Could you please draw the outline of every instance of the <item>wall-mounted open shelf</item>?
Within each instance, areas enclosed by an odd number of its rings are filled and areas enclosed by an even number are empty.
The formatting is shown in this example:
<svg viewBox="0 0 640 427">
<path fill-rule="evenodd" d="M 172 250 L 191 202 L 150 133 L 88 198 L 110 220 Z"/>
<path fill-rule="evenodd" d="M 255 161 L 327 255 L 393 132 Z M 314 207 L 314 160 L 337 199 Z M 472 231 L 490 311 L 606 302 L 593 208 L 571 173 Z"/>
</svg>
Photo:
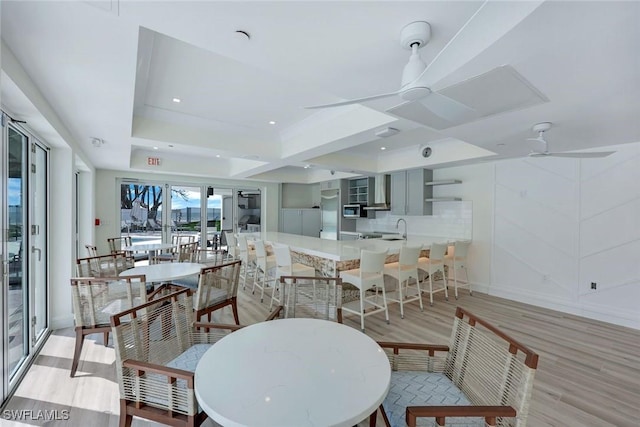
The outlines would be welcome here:
<svg viewBox="0 0 640 427">
<path fill-rule="evenodd" d="M 441 197 L 437 198 L 429 198 L 425 199 L 425 202 L 433 202 L 452 201 L 459 201 L 463 200 L 461 198 L 453 197 Z"/>
<path fill-rule="evenodd" d="M 461 184 L 462 182 L 461 180 L 451 179 L 449 180 L 429 181 L 424 183 L 427 186 L 446 185 L 453 184 Z"/>
</svg>

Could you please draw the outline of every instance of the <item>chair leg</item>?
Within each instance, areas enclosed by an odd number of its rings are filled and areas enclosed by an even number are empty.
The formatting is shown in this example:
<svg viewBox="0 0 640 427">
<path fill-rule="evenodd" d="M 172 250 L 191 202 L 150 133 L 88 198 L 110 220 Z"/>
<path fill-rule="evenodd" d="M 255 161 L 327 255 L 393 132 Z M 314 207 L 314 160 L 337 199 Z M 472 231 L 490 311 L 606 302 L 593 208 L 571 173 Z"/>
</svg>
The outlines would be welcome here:
<svg viewBox="0 0 640 427">
<path fill-rule="evenodd" d="M 364 312 L 365 310 L 364 299 L 366 295 L 365 290 L 364 292 L 361 288 L 360 291 L 360 309 L 361 325 L 361 329 L 363 333 L 365 332 L 364 321 Z"/>
<path fill-rule="evenodd" d="M 398 280 L 398 298 L 400 306 L 401 318 L 402 319 L 404 319 L 403 300 L 403 295 L 402 291 L 403 285 L 405 282 Z M 406 283 L 408 286 L 408 279 Z"/>
<path fill-rule="evenodd" d="M 131 425 L 133 416 L 128 414 L 127 413 L 127 409 L 126 402 L 124 399 L 120 399 L 120 410 L 119 427 L 130 427 Z"/>
<path fill-rule="evenodd" d="M 370 415 L 369 420 L 369 427 L 374 427 L 376 426 L 377 418 L 377 409 Z"/>
<path fill-rule="evenodd" d="M 444 266 L 442 269 L 442 273 L 443 283 L 445 295 L 445 298 L 448 302 L 448 287 L 444 269 Z"/>
<path fill-rule="evenodd" d="M 234 318 L 236 325 L 240 325 L 238 313 L 237 300 L 237 298 L 233 296 L 231 304 Z"/>
<path fill-rule="evenodd" d="M 75 346 L 70 375 L 70 377 L 74 377 L 76 373 L 82 348 L 83 346 L 84 336 L 83 332 L 82 327 L 76 327 L 76 337 Z"/>
<path fill-rule="evenodd" d="M 386 293 L 384 283 L 383 281 L 382 286 L 382 296 L 385 313 L 386 323 L 389 324 L 390 324 L 389 316 L 388 311 L 388 307 L 386 297 Z M 376 294 L 377 296 L 377 292 L 376 290 Z"/>
<path fill-rule="evenodd" d="M 429 275 L 429 286 L 430 302 L 430 306 L 433 306 L 433 280 L 432 278 L 433 274 L 430 270 Z"/>
<path fill-rule="evenodd" d="M 422 293 L 420 281 L 418 276 L 416 279 L 417 294 L 421 311 L 424 311 L 424 308 L 422 298 Z"/>
<path fill-rule="evenodd" d="M 103 335 L 103 342 L 105 347 L 109 346 L 108 345 L 109 337 L 109 332 L 104 332 Z"/>
</svg>

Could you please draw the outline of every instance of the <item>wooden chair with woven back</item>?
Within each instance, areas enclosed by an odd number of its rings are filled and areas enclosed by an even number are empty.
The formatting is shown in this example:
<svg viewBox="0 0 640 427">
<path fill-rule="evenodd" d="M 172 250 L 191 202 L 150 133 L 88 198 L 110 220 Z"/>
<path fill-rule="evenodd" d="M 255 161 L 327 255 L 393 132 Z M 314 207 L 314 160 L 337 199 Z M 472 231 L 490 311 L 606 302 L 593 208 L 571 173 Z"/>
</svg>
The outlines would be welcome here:
<svg viewBox="0 0 640 427">
<path fill-rule="evenodd" d="M 71 279 L 72 296 L 74 315 L 76 340 L 70 375 L 71 377 L 75 376 L 79 362 L 85 336 L 97 333 L 104 333 L 104 345 L 108 346 L 108 339 L 111 329 L 109 316 L 147 301 L 147 293 L 145 275 L 123 277 L 80 277 Z"/>
<path fill-rule="evenodd" d="M 116 358 L 116 369 L 120 393 L 120 427 L 129 427 L 134 416 L 170 425 L 190 427 L 200 425 L 208 416 L 199 408 L 194 389 L 194 372 L 198 361 L 210 346 L 228 334 L 240 328 L 240 326 L 194 322 L 192 289 L 185 289 L 111 316 L 111 320 Z"/>
<path fill-rule="evenodd" d="M 411 343 L 378 342 L 389 358 L 392 370 L 390 391 L 380 408 L 387 426 L 399 426 L 434 425 L 478 426 L 526 427 L 532 388 L 538 361 L 538 355 L 494 326 L 463 309 L 458 307 L 456 311 L 449 345 L 435 345 Z"/>
<path fill-rule="evenodd" d="M 123 252 L 110 253 L 112 254 L 81 258 L 76 259 L 76 277 L 117 277 L 121 272 L 134 267 L 135 260 L 132 257 Z"/>
<path fill-rule="evenodd" d="M 238 315 L 237 296 L 240 278 L 241 261 L 237 260 L 222 264 L 210 266 L 201 269 L 198 279 L 198 283 L 194 301 L 195 318 L 198 320 L 206 314 L 211 322 L 211 314 L 215 311 L 223 308 L 227 306 L 231 306 L 236 324 L 240 324 Z"/>
</svg>

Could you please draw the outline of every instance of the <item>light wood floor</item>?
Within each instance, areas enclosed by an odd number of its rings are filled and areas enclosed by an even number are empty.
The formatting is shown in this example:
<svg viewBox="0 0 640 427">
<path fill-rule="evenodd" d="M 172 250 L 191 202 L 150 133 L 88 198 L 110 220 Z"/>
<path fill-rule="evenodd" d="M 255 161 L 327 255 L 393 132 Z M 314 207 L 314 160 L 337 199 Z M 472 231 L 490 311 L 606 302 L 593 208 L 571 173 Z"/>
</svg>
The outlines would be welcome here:
<svg viewBox="0 0 640 427">
<path fill-rule="evenodd" d="M 427 304 L 423 313 L 415 302 L 405 306 L 405 318 L 400 320 L 399 305 L 390 305 L 391 324 L 387 326 L 382 315 L 369 316 L 366 320 L 367 335 L 379 340 L 447 344 L 456 305 L 460 305 L 492 323 L 539 353 L 540 361 L 534 385 L 529 423 L 529 427 L 560 426 L 600 427 L 615 426 L 640 426 L 640 331 L 595 321 L 476 293 L 472 296 L 463 290 L 460 299 L 446 301 L 439 294 L 433 307 Z M 76 379 L 69 376 L 74 340 L 72 329 L 54 332 L 5 410 L 69 410 L 69 421 L 47 422 L 48 426 L 82 426 L 105 427 L 118 425 L 118 391 L 115 372 L 113 347 L 103 347 L 101 335 L 90 336 L 85 345 Z M 268 304 L 260 304 L 259 298 L 240 290 L 240 317 L 243 325 L 262 321 L 268 314 Z M 231 310 L 226 308 L 215 320 L 232 324 Z M 1 419 L 1 426 L 45 425 L 43 421 L 22 424 Z M 347 315 L 345 324 L 359 328 L 359 319 Z M 136 427 L 156 425 L 145 420 L 133 419 Z M 380 416 L 377 425 L 384 425 Z M 206 426 L 214 425 L 209 419 Z"/>
</svg>

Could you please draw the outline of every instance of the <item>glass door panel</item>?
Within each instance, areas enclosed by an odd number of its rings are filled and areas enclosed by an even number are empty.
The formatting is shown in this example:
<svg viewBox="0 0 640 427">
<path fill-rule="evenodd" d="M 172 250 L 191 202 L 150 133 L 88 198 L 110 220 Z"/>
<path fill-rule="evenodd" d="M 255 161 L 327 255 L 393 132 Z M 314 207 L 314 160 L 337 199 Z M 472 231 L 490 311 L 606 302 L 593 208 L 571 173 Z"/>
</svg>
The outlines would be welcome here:
<svg viewBox="0 0 640 427">
<path fill-rule="evenodd" d="M 8 276 L 7 285 L 3 292 L 7 302 L 4 323 L 5 327 L 4 334 L 6 345 L 9 377 L 12 378 L 29 352 L 28 327 L 28 284 L 27 265 L 28 255 L 25 250 L 28 246 L 27 217 L 27 186 L 28 144 L 27 137 L 10 126 L 7 126 L 7 157 L 8 163 L 6 167 L 8 174 L 6 181 L 7 207 L 7 234 Z"/>
<path fill-rule="evenodd" d="M 126 236 L 131 236 L 132 244 L 159 243 L 163 242 L 163 221 L 162 214 L 163 192 L 163 186 L 150 184 L 126 183 L 121 183 L 120 190 L 121 196 L 120 223 L 121 235 Z"/>
<path fill-rule="evenodd" d="M 208 187 L 206 204 L 207 220 L 207 246 L 217 249 L 226 244 L 226 240 L 222 234 L 224 230 L 229 231 L 233 231 L 233 190 L 228 188 Z"/>
<path fill-rule="evenodd" d="M 48 200 L 48 182 L 47 151 L 42 147 L 36 144 L 32 144 L 32 164 L 30 190 L 31 237 L 30 276 L 30 288 L 31 296 L 30 301 L 32 324 L 32 339 L 33 345 L 41 337 L 47 326 L 47 272 L 48 244 L 47 240 L 48 232 L 47 220 Z"/>
<path fill-rule="evenodd" d="M 238 233 L 253 233 L 261 231 L 261 193 L 259 189 L 241 189 L 237 191 L 237 219 L 238 217 L 237 227 Z"/>
<path fill-rule="evenodd" d="M 170 208 L 171 241 L 179 244 L 194 241 L 199 241 L 202 228 L 201 225 L 201 187 L 191 186 L 171 185 L 171 191 Z"/>
</svg>

